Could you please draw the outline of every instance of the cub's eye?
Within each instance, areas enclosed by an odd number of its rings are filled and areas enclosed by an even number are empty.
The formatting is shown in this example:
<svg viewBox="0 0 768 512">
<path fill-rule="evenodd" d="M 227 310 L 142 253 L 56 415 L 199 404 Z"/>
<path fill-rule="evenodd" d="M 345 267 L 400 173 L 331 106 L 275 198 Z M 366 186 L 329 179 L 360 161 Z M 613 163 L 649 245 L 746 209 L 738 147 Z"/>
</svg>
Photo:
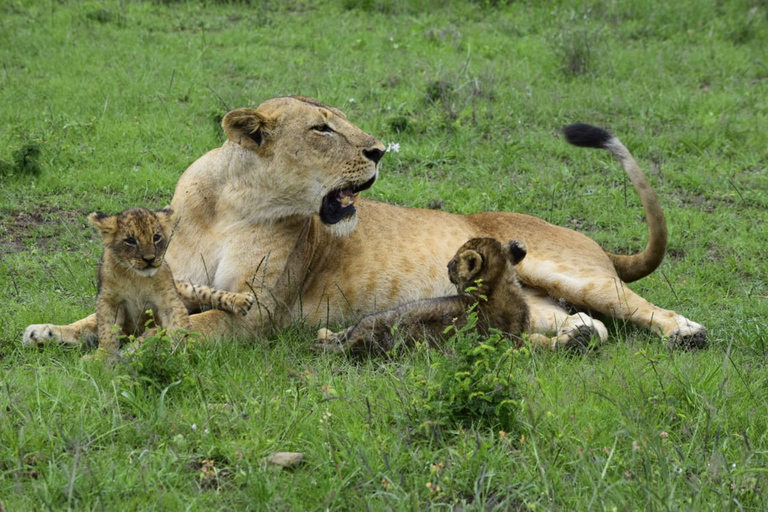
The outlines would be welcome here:
<svg viewBox="0 0 768 512">
<path fill-rule="evenodd" d="M 129 237 L 124 240 L 124 243 L 129 246 L 136 246 L 137 244 L 137 243 L 136 239 L 132 237 Z"/>
<path fill-rule="evenodd" d="M 163 237 L 159 234 L 155 234 L 153 237 L 153 241 L 154 243 L 158 243 L 162 238 Z"/>
<path fill-rule="evenodd" d="M 325 124 L 321 124 L 313 127 L 312 130 L 322 133 L 334 133 L 334 131 L 329 125 Z"/>
</svg>

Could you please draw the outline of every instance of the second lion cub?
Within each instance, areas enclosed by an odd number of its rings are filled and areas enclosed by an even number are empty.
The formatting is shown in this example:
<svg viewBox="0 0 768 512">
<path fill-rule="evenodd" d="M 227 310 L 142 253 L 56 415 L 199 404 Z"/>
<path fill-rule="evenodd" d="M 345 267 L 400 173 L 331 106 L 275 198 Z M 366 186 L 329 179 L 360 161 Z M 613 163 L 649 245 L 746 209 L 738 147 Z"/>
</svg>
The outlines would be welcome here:
<svg viewBox="0 0 768 512">
<path fill-rule="evenodd" d="M 448 336 L 445 332 L 448 326 L 462 327 L 467 324 L 467 309 L 475 303 L 478 314 L 476 328 L 486 335 L 491 328 L 500 330 L 510 336 L 518 336 L 529 330 L 529 308 L 524 298 L 521 285 L 514 266 L 525 258 L 528 250 L 522 241 L 513 240 L 504 244 L 492 238 L 474 238 L 465 243 L 457 252 L 448 264 L 449 279 L 457 288 L 458 295 L 417 301 L 405 304 L 397 308 L 365 316 L 357 324 L 338 333 L 333 333 L 326 329 L 318 330 L 318 338 L 325 343 L 319 346 L 324 350 L 353 352 L 388 351 L 394 347 L 399 335 L 407 344 L 416 339 L 424 339 L 434 346 Z"/>
<path fill-rule="evenodd" d="M 119 349 L 120 335 L 143 335 L 150 311 L 155 325 L 171 331 L 188 330 L 190 326 L 188 310 L 208 306 L 216 307 L 234 313 L 247 314 L 256 299 L 250 294 L 232 293 L 183 282 L 175 282 L 170 267 L 163 259 L 173 230 L 173 211 L 169 208 L 153 211 L 142 208 L 132 208 L 112 216 L 97 212 L 91 213 L 87 219 L 98 228 L 104 242 L 104 250 L 98 273 L 97 319 L 99 343 L 98 357 L 113 357 Z"/>
</svg>

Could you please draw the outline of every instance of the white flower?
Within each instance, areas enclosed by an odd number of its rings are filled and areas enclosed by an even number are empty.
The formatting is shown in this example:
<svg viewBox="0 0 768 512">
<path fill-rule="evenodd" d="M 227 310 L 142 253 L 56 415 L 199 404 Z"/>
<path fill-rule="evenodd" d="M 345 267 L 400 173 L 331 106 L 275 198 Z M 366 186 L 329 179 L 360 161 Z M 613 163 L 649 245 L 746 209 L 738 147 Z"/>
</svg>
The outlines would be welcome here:
<svg viewBox="0 0 768 512">
<path fill-rule="evenodd" d="M 210 432 L 208 428 L 207 428 L 205 429 L 204 429 L 203 433 L 205 434 L 209 434 Z"/>
<path fill-rule="evenodd" d="M 192 430 L 195 431 L 197 430 L 197 426 L 196 424 L 192 424 L 191 427 Z"/>
<path fill-rule="evenodd" d="M 356 100 L 353 98 L 349 98 L 348 102 L 351 103 L 356 103 Z"/>
<path fill-rule="evenodd" d="M 386 152 L 393 152 L 398 153 L 400 150 L 400 144 L 398 143 L 388 143 L 386 150 Z"/>
</svg>

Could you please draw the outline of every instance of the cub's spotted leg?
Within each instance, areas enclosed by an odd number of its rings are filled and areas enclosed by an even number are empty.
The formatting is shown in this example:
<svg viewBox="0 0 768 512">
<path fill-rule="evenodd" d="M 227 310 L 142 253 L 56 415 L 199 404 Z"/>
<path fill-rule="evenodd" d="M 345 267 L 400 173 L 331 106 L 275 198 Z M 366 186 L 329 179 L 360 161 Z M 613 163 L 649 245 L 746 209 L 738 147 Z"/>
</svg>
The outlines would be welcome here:
<svg viewBox="0 0 768 512">
<path fill-rule="evenodd" d="M 253 305 L 255 301 L 254 295 L 249 293 L 238 293 L 221 290 L 202 285 L 195 285 L 191 283 L 182 281 L 175 281 L 176 290 L 189 310 L 198 310 L 203 307 L 210 307 L 231 313 L 236 314 L 246 315 Z"/>
<path fill-rule="evenodd" d="M 67 345 L 78 346 L 84 345 L 89 346 L 95 346 L 98 339 L 96 313 L 69 325 L 39 324 L 29 325 L 25 330 L 23 337 L 23 344 L 29 346 L 36 346 L 54 343 L 59 343 Z"/>
</svg>

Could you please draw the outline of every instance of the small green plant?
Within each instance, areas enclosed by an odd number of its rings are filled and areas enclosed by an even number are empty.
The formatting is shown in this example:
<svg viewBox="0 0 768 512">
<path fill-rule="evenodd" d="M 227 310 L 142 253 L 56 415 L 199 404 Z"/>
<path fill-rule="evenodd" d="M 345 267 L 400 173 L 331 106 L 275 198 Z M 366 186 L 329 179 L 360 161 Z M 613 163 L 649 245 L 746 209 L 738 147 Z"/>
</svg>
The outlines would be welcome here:
<svg viewBox="0 0 768 512">
<path fill-rule="evenodd" d="M 476 329 L 478 312 L 475 304 L 469 308 L 467 324 L 461 327 L 450 326 L 446 332 L 453 331 L 445 346 L 445 350 L 436 354 L 433 358 L 430 375 L 425 375 L 415 367 L 410 374 L 410 381 L 418 391 L 413 394 L 413 413 L 410 417 L 418 422 L 418 428 L 436 433 L 449 429 L 469 427 L 473 425 L 512 432 L 517 430 L 518 395 L 512 369 L 517 351 L 516 347 L 502 332 L 494 330 L 487 336 Z"/>
<path fill-rule="evenodd" d="M 130 337 L 129 348 L 125 351 L 123 359 L 129 373 L 133 375 L 135 380 L 144 384 L 161 390 L 175 382 L 191 382 L 190 372 L 191 362 L 194 352 L 195 338 L 182 331 L 172 332 L 158 327 L 156 333 L 139 340 Z"/>
<path fill-rule="evenodd" d="M 39 142 L 32 140 L 25 142 L 13 153 L 11 162 L 0 161 L 0 178 L 26 176 L 36 176 L 40 174 L 42 170 L 39 160 L 41 153 L 41 146 Z"/>
<path fill-rule="evenodd" d="M 559 33 L 554 45 L 555 54 L 559 56 L 562 73 L 570 79 L 595 72 L 595 63 L 597 60 L 597 47 L 599 33 L 581 28 L 575 29 L 571 28 L 567 28 Z"/>
</svg>

